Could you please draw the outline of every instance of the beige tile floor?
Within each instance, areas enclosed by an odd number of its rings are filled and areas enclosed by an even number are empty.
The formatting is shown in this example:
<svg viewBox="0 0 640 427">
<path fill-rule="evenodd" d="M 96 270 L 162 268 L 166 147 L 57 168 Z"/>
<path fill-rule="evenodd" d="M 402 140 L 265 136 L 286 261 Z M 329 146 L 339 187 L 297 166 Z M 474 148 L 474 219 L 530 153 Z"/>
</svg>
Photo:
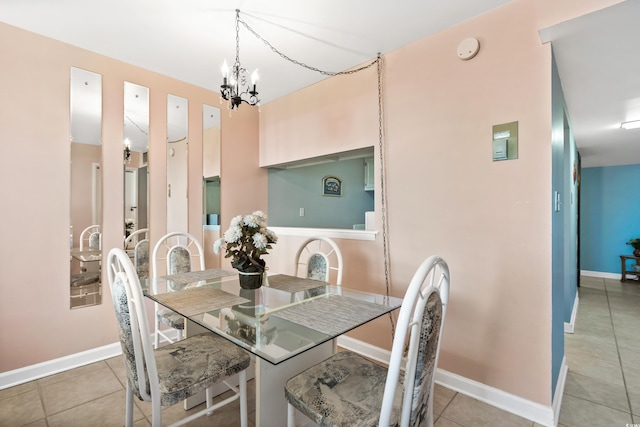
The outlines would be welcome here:
<svg viewBox="0 0 640 427">
<path fill-rule="evenodd" d="M 575 334 L 565 334 L 565 351 L 569 369 L 559 423 L 564 427 L 609 426 L 623 426 L 632 422 L 640 423 L 640 298 L 640 285 L 621 283 L 617 280 L 583 277 Z M 0 391 L 0 427 L 38 426 L 51 427 L 122 426 L 124 418 L 124 367 L 120 357 L 82 367 Z M 436 384 L 434 399 L 435 427 L 508 427 L 516 426 L 537 427 L 535 423 L 506 412 Z M 215 425 L 223 427 L 240 425 L 236 401 L 232 406 L 219 410 L 210 417 L 204 417 L 187 424 L 191 426 Z M 150 426 L 151 413 L 149 404 L 135 400 L 135 427 Z M 163 424 L 168 424 L 186 415 L 180 404 L 163 410 Z M 253 397 L 254 385 L 252 380 L 249 387 L 250 425 L 254 425 L 253 420 L 255 405 Z"/>
</svg>

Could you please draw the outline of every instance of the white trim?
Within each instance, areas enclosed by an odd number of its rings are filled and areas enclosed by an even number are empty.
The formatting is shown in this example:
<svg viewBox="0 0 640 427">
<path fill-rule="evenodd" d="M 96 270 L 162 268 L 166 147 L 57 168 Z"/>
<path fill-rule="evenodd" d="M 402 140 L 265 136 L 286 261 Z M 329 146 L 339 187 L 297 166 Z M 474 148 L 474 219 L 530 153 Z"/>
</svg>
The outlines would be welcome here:
<svg viewBox="0 0 640 427">
<path fill-rule="evenodd" d="M 309 237 L 320 236 L 337 239 L 360 240 L 374 241 L 376 237 L 377 231 L 373 230 L 362 230 L 340 229 L 310 228 L 286 227 L 274 227 L 270 226 L 269 229 L 279 236 L 294 236 Z"/>
<path fill-rule="evenodd" d="M 555 394 L 553 399 L 553 403 L 552 410 L 553 410 L 554 422 L 553 426 L 557 426 L 559 419 L 562 402 L 568 371 L 568 366 L 566 362 L 566 358 L 564 355 L 563 358 L 559 375 L 555 390 Z"/>
<path fill-rule="evenodd" d="M 577 315 L 578 308 L 579 302 L 579 296 L 577 292 L 576 293 L 576 294 L 573 305 L 572 311 L 571 318 L 569 323 L 565 322 L 564 325 L 564 332 L 573 334 L 574 333 L 575 323 Z"/>
<path fill-rule="evenodd" d="M 553 407 L 540 404 L 520 397 L 441 369 L 436 370 L 436 382 L 443 386 L 493 406 L 548 427 L 556 427 L 562 396 L 567 369 L 564 358 L 557 387 Z M 369 344 L 346 336 L 339 336 L 337 346 L 362 354 L 374 360 L 384 363 L 389 363 L 390 351 Z"/>
<path fill-rule="evenodd" d="M 617 273 L 601 272 L 595 271 L 581 270 L 581 275 L 592 277 L 605 278 L 616 279 L 620 280 L 621 276 L 621 275 Z"/>
<path fill-rule="evenodd" d="M 503 410 L 548 427 L 555 427 L 555 422 L 553 408 L 520 397 L 482 383 L 477 382 L 447 371 L 441 369 L 437 369 L 436 374 L 436 382 L 443 386 Z"/>
<path fill-rule="evenodd" d="M 122 354 L 121 346 L 119 342 L 111 344 L 89 350 L 21 368 L 14 370 L 0 373 L 0 390 L 21 384 L 61 372 L 114 357 Z"/>
<path fill-rule="evenodd" d="M 390 351 L 379 347 L 377 347 L 363 341 L 355 339 L 345 335 L 342 335 L 337 338 L 337 346 L 354 352 L 359 354 L 366 355 L 368 358 L 383 364 L 388 364 L 390 359 Z"/>
<path fill-rule="evenodd" d="M 545 426 L 552 427 L 557 425 L 568 368 L 565 357 L 563 359 L 552 407 L 545 406 L 489 386 L 440 369 L 436 370 L 436 382 L 443 386 Z M 105 346 L 11 371 L 0 373 L 0 390 L 71 369 L 117 356 L 121 354 L 121 348 L 120 343 L 113 343 Z M 360 353 L 374 360 L 384 363 L 389 363 L 390 351 L 372 345 L 346 336 L 339 336 L 338 341 L 338 346 Z"/>
<path fill-rule="evenodd" d="M 0 373 L 0 390 L 25 383 L 31 381 L 79 367 L 104 360 L 121 355 L 122 353 L 120 341 L 111 344 L 51 360 L 10 371 Z M 177 339 L 177 329 L 165 331 L 173 340 Z"/>
</svg>

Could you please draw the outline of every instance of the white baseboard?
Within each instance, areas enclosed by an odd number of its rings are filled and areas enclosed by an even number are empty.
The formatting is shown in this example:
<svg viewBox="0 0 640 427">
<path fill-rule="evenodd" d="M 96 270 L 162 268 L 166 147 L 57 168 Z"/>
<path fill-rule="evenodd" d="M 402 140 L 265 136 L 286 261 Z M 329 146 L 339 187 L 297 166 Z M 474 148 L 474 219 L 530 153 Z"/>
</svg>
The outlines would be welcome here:
<svg viewBox="0 0 640 427">
<path fill-rule="evenodd" d="M 553 402 L 553 407 L 545 406 L 489 386 L 440 369 L 436 370 L 436 382 L 443 386 L 542 425 L 552 427 L 557 424 L 568 367 L 564 358 Z M 121 354 L 121 348 L 120 343 L 113 343 L 105 346 L 7 372 L 0 373 L 0 390 L 71 369 L 117 356 Z M 388 363 L 391 351 L 342 335 L 338 340 L 338 346 L 364 355 L 382 363 Z"/>
<path fill-rule="evenodd" d="M 557 416 L 561 403 L 562 395 L 558 396 L 558 391 L 564 389 L 564 383 L 566 375 L 566 365 L 563 359 L 564 374 L 561 370 L 561 377 L 556 388 L 556 399 L 554 399 L 554 407 L 540 404 L 520 397 L 441 369 L 436 370 L 436 383 L 445 387 L 461 393 L 473 398 L 547 427 L 553 427 L 557 425 Z M 338 346 L 355 352 L 382 363 L 389 363 L 390 351 L 376 347 L 364 342 L 345 336 L 339 336 L 338 341 Z M 554 410 L 557 402 L 557 412 Z"/>
<path fill-rule="evenodd" d="M 89 350 L 21 368 L 14 370 L 0 373 L 0 390 L 25 383 L 45 377 L 72 369 L 118 356 L 122 354 L 121 346 L 120 342 L 110 344 Z M 170 337 L 177 338 L 177 330 L 167 332 Z"/>
<path fill-rule="evenodd" d="M 48 361 L 6 372 L 0 373 L 0 390 L 14 386 L 82 366 L 100 361 L 122 354 L 121 346 L 119 342 L 115 343 Z"/>
<path fill-rule="evenodd" d="M 576 293 L 576 294 L 573 305 L 571 317 L 569 323 L 565 322 L 564 325 L 564 332 L 567 333 L 574 333 L 575 325 L 579 303 L 579 296 L 577 292 Z"/>
<path fill-rule="evenodd" d="M 621 276 L 622 275 L 617 273 L 601 272 L 595 271 L 581 270 L 581 275 L 592 277 L 605 278 L 615 279 L 620 280 Z"/>
<path fill-rule="evenodd" d="M 557 426 L 559 419 L 562 402 L 568 371 L 568 366 L 566 362 L 566 358 L 567 357 L 563 356 L 561 366 L 553 400 L 553 404 L 552 408 L 553 410 L 554 422 L 553 427 Z"/>
</svg>

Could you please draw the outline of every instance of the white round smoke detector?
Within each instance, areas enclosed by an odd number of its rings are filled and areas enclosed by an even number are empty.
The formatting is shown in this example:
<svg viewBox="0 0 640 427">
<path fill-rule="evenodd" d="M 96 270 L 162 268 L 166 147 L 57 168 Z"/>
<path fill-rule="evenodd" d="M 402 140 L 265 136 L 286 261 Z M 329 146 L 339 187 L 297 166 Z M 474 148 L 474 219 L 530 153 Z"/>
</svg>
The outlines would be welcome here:
<svg viewBox="0 0 640 427">
<path fill-rule="evenodd" d="M 471 37 L 464 40 L 459 44 L 457 50 L 457 54 L 459 58 L 464 60 L 468 60 L 474 57 L 478 52 L 480 47 L 479 42 L 476 38 Z"/>
</svg>

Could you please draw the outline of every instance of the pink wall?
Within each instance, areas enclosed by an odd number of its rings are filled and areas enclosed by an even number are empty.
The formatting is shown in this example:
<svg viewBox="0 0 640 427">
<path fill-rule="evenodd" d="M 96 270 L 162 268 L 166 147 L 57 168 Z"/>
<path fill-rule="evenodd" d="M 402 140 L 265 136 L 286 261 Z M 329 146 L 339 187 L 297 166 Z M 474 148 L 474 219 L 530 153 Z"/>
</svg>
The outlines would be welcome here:
<svg viewBox="0 0 640 427">
<path fill-rule="evenodd" d="M 517 0 L 501 8 L 390 53 L 384 56 L 385 153 L 393 295 L 402 295 L 415 267 L 427 256 L 437 252 L 450 262 L 452 274 L 452 294 L 439 367 L 544 405 L 551 403 L 551 246 L 550 46 L 541 46 L 536 30 L 612 4 L 614 0 Z M 0 55 L 3 59 L 0 92 L 8 102 L 0 103 L 0 172 L 5 183 L 0 190 L 3 207 L 0 234 L 5 242 L 0 249 L 0 373 L 115 342 L 117 338 L 111 304 L 71 311 L 68 307 L 69 139 L 69 69 L 70 65 L 103 74 L 104 248 L 118 246 L 122 238 L 122 151 L 123 81 L 129 81 L 150 87 L 150 180 L 151 240 L 157 240 L 166 230 L 165 166 L 166 94 L 189 98 L 190 188 L 201 188 L 202 104 L 219 105 L 215 93 L 0 23 Z M 267 208 L 266 171 L 257 167 L 366 146 L 377 145 L 376 74 L 372 68 L 362 74 L 332 78 L 262 107 L 259 123 L 257 109 L 242 108 L 231 115 L 222 110 L 222 230 L 234 215 Z M 359 283 L 362 288 L 384 291 L 381 236 L 374 242 L 338 241 L 345 254 L 345 283 Z M 491 163 L 491 125 L 518 120 L 520 128 L 519 160 Z M 277 244 L 268 261 L 275 271 L 288 269 L 300 239 L 286 236 Z M 385 318 L 350 335 L 389 348 L 389 321 Z M 459 41 L 472 35 L 480 40 L 481 52 L 471 61 L 461 62 L 454 53 Z M 201 231 L 201 197 L 190 198 L 190 232 Z M 376 210 L 381 211 L 378 190 Z"/>
<path fill-rule="evenodd" d="M 548 406 L 551 402 L 551 126 L 551 46 L 540 44 L 538 29 L 613 3 L 609 1 L 574 2 L 556 11 L 557 2 L 520 0 L 419 41 L 384 56 L 385 155 L 392 282 L 392 294 L 402 295 L 420 261 L 432 254 L 442 255 L 451 265 L 452 293 L 440 361 L 442 369 Z M 376 73 L 374 68 L 363 73 L 326 80 L 262 107 L 260 118 L 261 165 L 268 165 L 371 145 L 377 145 Z M 384 290 L 381 234 L 375 242 L 339 241 L 345 257 L 345 285 Z M 510 161 L 491 162 L 492 125 L 519 121 L 519 159 Z M 349 334 L 355 337 L 389 348 L 390 323 L 386 318 Z M 281 268 L 293 257 L 298 241 L 288 236 L 273 250 L 271 265 Z M 480 53 L 468 62 L 456 58 L 456 46 L 465 38 L 474 36 L 480 41 Z M 376 212 L 380 212 L 380 190 L 376 191 Z M 381 229 L 380 214 L 376 226 Z"/>
<path fill-rule="evenodd" d="M 0 82 L 0 92 L 4 101 L 0 106 L 0 175 L 4 184 L 0 190 L 2 205 L 0 232 L 5 244 L 0 245 L 0 352 L 0 373 L 117 342 L 116 326 L 106 279 L 103 305 L 73 311 L 69 309 L 69 199 L 70 192 L 69 93 L 70 66 L 103 74 L 103 249 L 121 246 L 123 237 L 123 85 L 127 81 L 149 87 L 150 91 L 150 223 L 152 244 L 166 232 L 166 103 L 167 93 L 189 99 L 189 183 L 191 191 L 189 214 L 189 230 L 202 238 L 202 104 L 219 105 L 219 94 L 0 23 L 0 55 L 3 59 Z M 257 117 L 236 115 L 230 118 L 226 112 L 221 115 L 221 127 L 255 129 L 254 133 L 225 134 L 240 151 L 257 152 Z M 255 181 L 253 185 L 243 185 L 242 193 L 247 199 L 259 200 L 258 206 L 266 209 L 266 175 L 262 182 L 260 174 L 253 171 L 248 175 Z M 223 192 L 233 192 L 233 179 L 223 184 Z"/>
</svg>

